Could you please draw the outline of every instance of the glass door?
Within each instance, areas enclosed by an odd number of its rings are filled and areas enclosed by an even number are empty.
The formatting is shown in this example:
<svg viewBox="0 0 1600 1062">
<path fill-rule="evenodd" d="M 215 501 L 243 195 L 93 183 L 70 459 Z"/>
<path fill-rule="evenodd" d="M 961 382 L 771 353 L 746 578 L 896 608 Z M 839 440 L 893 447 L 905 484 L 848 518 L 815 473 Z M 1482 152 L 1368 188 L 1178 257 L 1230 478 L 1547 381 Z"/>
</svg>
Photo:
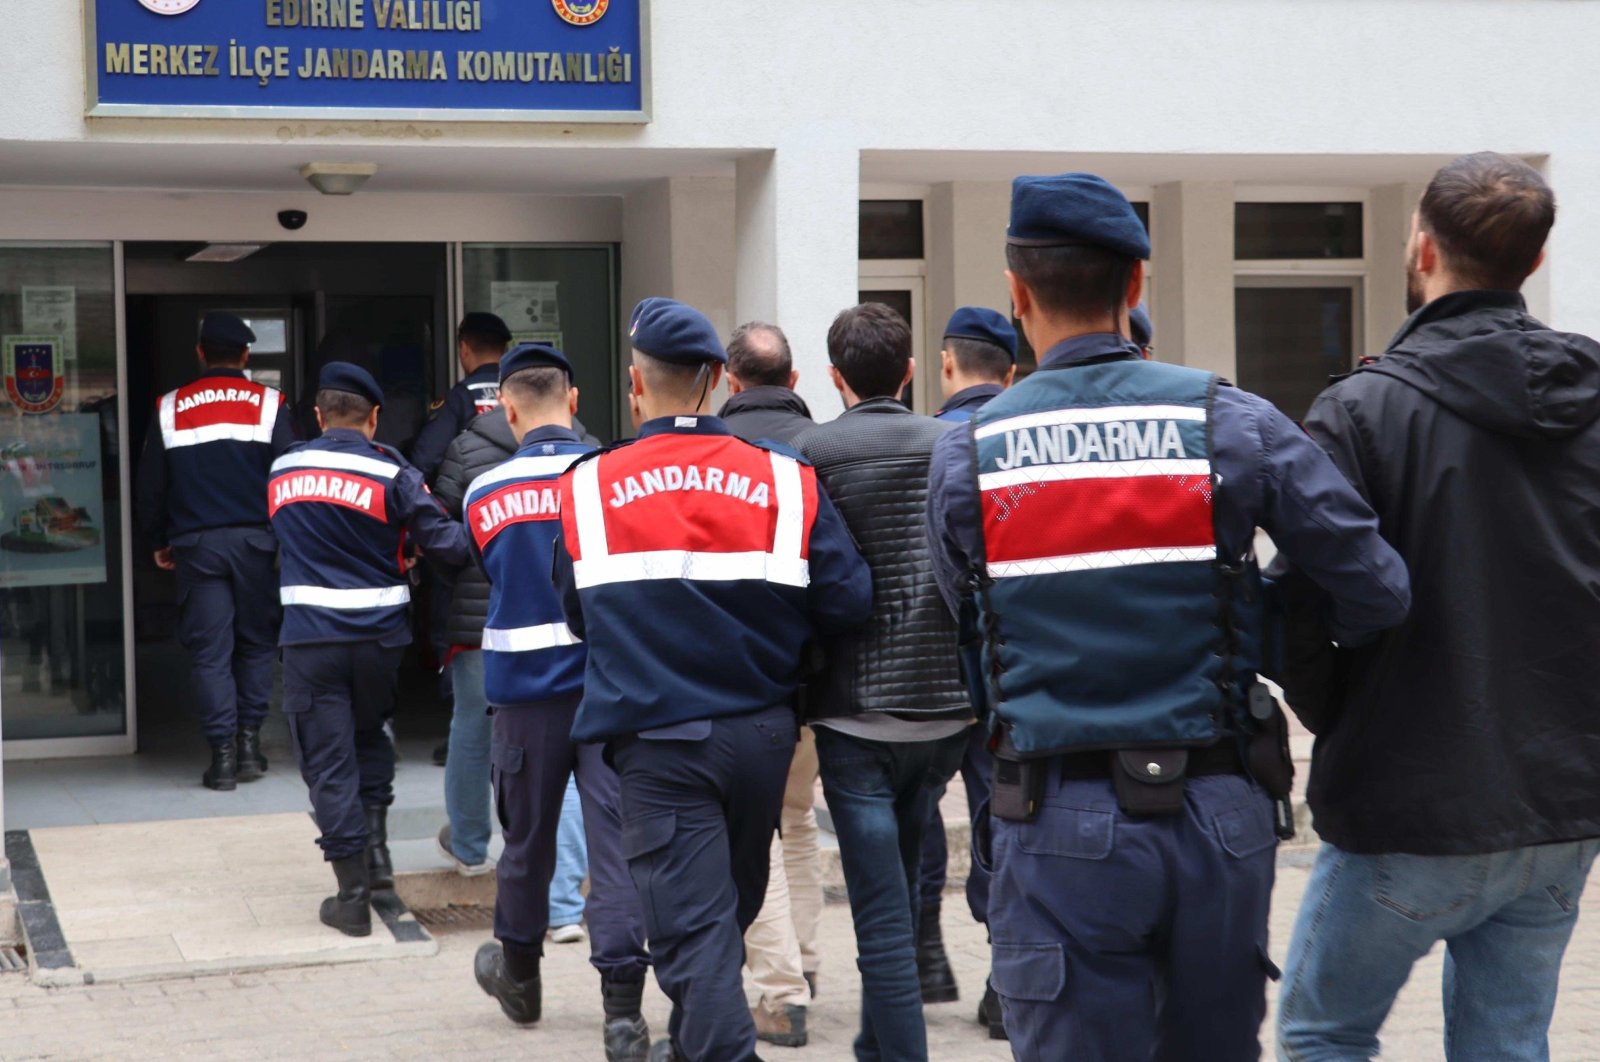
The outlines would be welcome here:
<svg viewBox="0 0 1600 1062">
<path fill-rule="evenodd" d="M 37 244 L 0 242 L 0 353 L 4 363 L 0 400 L 0 725 L 7 754 L 24 756 L 126 752 L 133 748 L 127 694 L 124 419 L 120 370 L 116 248 L 110 243 Z"/>
</svg>

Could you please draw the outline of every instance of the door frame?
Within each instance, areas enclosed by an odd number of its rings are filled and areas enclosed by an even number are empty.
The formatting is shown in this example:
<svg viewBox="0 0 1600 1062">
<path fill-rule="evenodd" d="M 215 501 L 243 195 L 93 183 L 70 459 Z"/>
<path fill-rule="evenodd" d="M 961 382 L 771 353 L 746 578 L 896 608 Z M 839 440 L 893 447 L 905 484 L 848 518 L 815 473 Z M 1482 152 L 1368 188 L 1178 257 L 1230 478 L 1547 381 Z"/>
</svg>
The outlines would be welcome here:
<svg viewBox="0 0 1600 1062">
<path fill-rule="evenodd" d="M 916 370 L 913 382 L 913 407 L 917 413 L 931 415 L 941 407 L 943 398 L 938 381 L 940 368 L 928 349 L 926 341 L 926 268 L 923 260 L 859 260 L 857 290 L 902 291 L 910 294 L 911 314 L 912 355 L 916 362 Z"/>
</svg>

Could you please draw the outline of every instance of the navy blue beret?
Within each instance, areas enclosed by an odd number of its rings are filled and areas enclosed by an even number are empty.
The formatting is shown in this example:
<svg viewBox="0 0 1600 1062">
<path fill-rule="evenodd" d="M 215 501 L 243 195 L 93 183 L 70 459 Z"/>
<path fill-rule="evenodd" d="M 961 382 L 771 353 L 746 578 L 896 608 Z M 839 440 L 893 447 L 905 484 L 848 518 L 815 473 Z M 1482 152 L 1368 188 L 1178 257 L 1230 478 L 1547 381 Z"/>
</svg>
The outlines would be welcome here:
<svg viewBox="0 0 1600 1062">
<path fill-rule="evenodd" d="M 1007 352 L 1014 364 L 1017 357 L 1017 335 L 1010 321 L 1003 315 L 991 309 L 980 307 L 962 307 L 957 309 L 949 320 L 944 334 L 945 338 L 960 338 L 985 342 L 1000 348 Z"/>
<path fill-rule="evenodd" d="M 696 309 L 668 298 L 652 297 L 642 301 L 635 307 L 630 320 L 630 342 L 633 349 L 664 361 L 682 364 L 709 362 L 726 364 L 727 356 L 718 334 L 708 319 Z"/>
<path fill-rule="evenodd" d="M 256 335 L 243 320 L 234 314 L 222 311 L 211 311 L 204 315 L 201 325 L 199 337 L 201 341 L 240 347 L 248 347 L 257 341 Z"/>
<path fill-rule="evenodd" d="M 505 355 L 499 363 L 499 382 L 504 383 L 508 377 L 517 372 L 528 369 L 544 367 L 554 367 L 562 369 L 566 374 L 570 382 L 572 378 L 572 368 L 564 354 L 553 347 L 542 344 L 525 343 L 519 345 Z"/>
<path fill-rule="evenodd" d="M 1150 346 L 1153 336 L 1153 324 L 1143 302 L 1129 311 L 1129 322 L 1131 337 L 1134 343 L 1142 347 Z"/>
<path fill-rule="evenodd" d="M 382 405 L 384 398 L 383 392 L 371 374 L 361 367 L 348 362 L 336 361 L 327 363 L 320 372 L 318 390 L 336 390 L 355 394 L 367 399 L 375 405 Z"/>
<path fill-rule="evenodd" d="M 513 336 L 503 319 L 491 312 L 468 312 L 462 319 L 457 334 L 469 334 L 485 336 L 502 343 L 509 343 Z"/>
<path fill-rule="evenodd" d="M 1097 245 L 1135 259 L 1149 259 L 1151 251 L 1148 235 L 1126 196 L 1100 177 L 1082 172 L 1051 176 L 1022 176 L 1014 179 L 1007 242 L 1013 245 L 1046 247 L 1078 245 Z"/>
</svg>

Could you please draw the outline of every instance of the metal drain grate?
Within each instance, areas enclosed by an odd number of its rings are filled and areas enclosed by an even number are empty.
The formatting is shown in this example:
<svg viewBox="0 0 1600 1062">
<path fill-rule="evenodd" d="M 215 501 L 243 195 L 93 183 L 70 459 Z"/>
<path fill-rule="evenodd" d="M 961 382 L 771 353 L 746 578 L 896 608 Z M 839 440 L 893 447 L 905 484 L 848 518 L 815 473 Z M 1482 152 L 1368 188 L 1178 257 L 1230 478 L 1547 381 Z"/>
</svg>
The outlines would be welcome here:
<svg viewBox="0 0 1600 1062">
<path fill-rule="evenodd" d="M 26 972 L 27 968 L 26 960 L 17 948 L 3 945 L 0 949 L 0 973 Z"/>
<path fill-rule="evenodd" d="M 492 928 L 494 911 L 492 907 L 477 905 L 451 905 L 441 908 L 412 909 L 412 913 L 423 926 L 431 930 L 472 929 L 483 929 Z"/>
</svg>

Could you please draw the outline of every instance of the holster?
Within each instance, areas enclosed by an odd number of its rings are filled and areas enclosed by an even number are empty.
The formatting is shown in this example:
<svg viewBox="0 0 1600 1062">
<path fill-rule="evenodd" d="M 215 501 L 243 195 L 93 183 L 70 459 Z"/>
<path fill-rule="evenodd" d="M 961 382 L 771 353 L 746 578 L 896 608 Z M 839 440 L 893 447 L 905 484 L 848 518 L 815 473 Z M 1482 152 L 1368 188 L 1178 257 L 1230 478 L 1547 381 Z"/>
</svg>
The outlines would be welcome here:
<svg viewBox="0 0 1600 1062">
<path fill-rule="evenodd" d="M 1126 814 L 1136 817 L 1146 817 L 1178 814 L 1183 809 L 1189 753 L 1187 749 L 1140 749 L 1118 751 L 1112 754 L 1112 778 L 1119 805 Z"/>
<path fill-rule="evenodd" d="M 994 761 L 990 807 L 991 815 L 1011 822 L 1030 822 L 1037 816 L 1047 777 L 1047 771 L 1055 764 L 1049 760 L 1014 760 L 1001 758 L 997 755 Z"/>
<path fill-rule="evenodd" d="M 1246 750 L 1247 767 L 1253 779 L 1273 798 L 1275 805 L 1275 829 L 1279 839 L 1288 840 L 1295 835 L 1295 827 L 1291 797 L 1294 777 L 1294 769 L 1286 717 L 1275 703 L 1266 718 L 1255 717 L 1255 727 Z"/>
</svg>

